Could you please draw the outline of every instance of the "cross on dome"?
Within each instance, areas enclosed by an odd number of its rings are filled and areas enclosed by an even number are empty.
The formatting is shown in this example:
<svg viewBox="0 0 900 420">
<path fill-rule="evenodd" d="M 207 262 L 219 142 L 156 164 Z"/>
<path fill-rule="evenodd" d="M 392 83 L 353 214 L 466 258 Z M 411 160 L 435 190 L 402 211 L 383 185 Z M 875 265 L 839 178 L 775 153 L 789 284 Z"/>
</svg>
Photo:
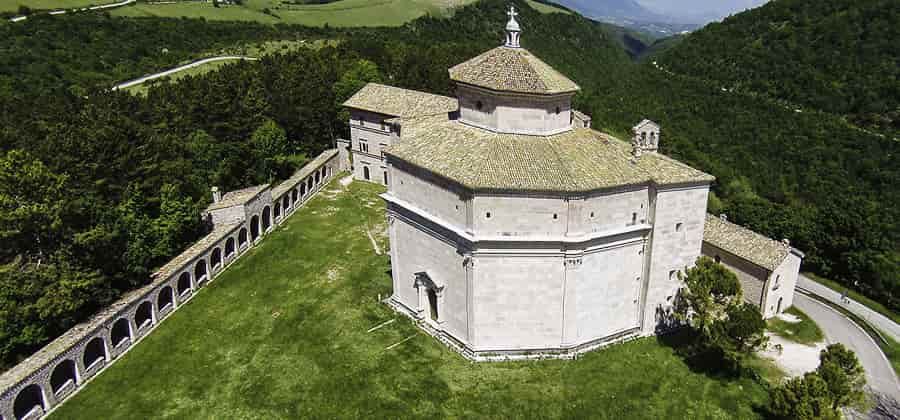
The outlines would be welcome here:
<svg viewBox="0 0 900 420">
<path fill-rule="evenodd" d="M 521 29 L 518 23 L 515 18 L 518 14 L 515 9 L 514 6 L 510 6 L 509 12 L 507 13 L 510 19 L 506 27 L 507 35 L 505 46 L 512 48 L 520 48 L 520 42 L 519 44 Z"/>
</svg>

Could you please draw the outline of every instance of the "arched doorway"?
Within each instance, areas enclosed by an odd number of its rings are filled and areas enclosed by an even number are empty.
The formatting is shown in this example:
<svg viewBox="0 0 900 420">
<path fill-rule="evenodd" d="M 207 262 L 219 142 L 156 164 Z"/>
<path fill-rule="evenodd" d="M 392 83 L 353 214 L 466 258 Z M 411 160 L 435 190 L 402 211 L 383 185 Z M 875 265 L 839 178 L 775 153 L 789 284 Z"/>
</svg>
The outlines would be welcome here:
<svg viewBox="0 0 900 420">
<path fill-rule="evenodd" d="M 225 258 L 229 258 L 234 254 L 235 250 L 235 242 L 234 237 L 230 238 L 226 241 L 225 250 Z"/>
<path fill-rule="evenodd" d="M 211 265 L 214 270 L 219 268 L 222 264 L 222 254 L 221 249 L 216 247 L 211 254 Z M 229 241 L 233 241 L 230 239 L 229 237 Z"/>
<path fill-rule="evenodd" d="M 152 322 L 152 305 L 150 301 L 145 301 L 139 305 L 135 313 L 135 324 L 139 329 L 151 324 Z"/>
<path fill-rule="evenodd" d="M 320 182 L 320 172 L 318 171 L 316 171 L 314 176 L 315 178 L 315 183 L 318 185 Z"/>
<path fill-rule="evenodd" d="M 305 183 L 300 185 L 300 194 L 301 196 L 305 196 L 306 192 L 306 187 Z"/>
<path fill-rule="evenodd" d="M 173 303 L 173 291 L 171 287 L 167 286 L 160 290 L 157 300 L 157 306 L 161 312 L 165 308 Z"/>
<path fill-rule="evenodd" d="M 287 211 L 290 207 L 291 203 L 289 194 L 285 194 L 282 201 L 282 209 L 283 207 L 285 214 Z M 291 192 L 295 195 L 296 195 L 296 191 L 294 190 Z"/>
<path fill-rule="evenodd" d="M 274 205 L 273 210 L 273 215 L 275 220 L 276 220 L 280 219 L 281 215 L 281 206 L 280 202 L 276 202 Z"/>
<path fill-rule="evenodd" d="M 22 389 L 16 397 L 14 403 L 14 414 L 17 419 L 22 419 L 37 411 L 42 411 L 46 410 L 44 403 L 42 391 L 41 387 L 35 383 Z"/>
<path fill-rule="evenodd" d="M 303 193 L 298 194 L 298 190 L 297 189 L 293 189 L 295 190 L 292 190 L 292 200 L 295 205 L 298 200 L 299 195 Z M 301 185 L 301 190 L 303 189 L 303 185 Z"/>
<path fill-rule="evenodd" d="M 58 394 L 64 387 L 71 385 L 75 385 L 77 380 L 76 369 L 74 361 L 67 359 L 57 365 L 54 369 L 51 375 L 50 382 L 51 390 L 54 394 Z"/>
<path fill-rule="evenodd" d="M 307 181 L 307 188 L 309 191 L 310 193 L 312 190 L 314 185 L 313 184 L 313 180 L 311 176 Z"/>
<path fill-rule="evenodd" d="M 198 284 L 207 280 L 208 276 L 207 268 L 205 260 L 201 259 L 196 263 L 194 271 L 194 276 L 195 280 Z"/>
<path fill-rule="evenodd" d="M 242 248 L 246 245 L 247 241 L 247 230 L 246 228 L 242 228 L 239 233 L 238 238 L 238 243 L 241 248 Z"/>
<path fill-rule="evenodd" d="M 259 216 L 255 215 L 251 217 L 250 230 L 250 238 L 254 243 L 259 236 L 260 234 L 260 225 Z"/>
<path fill-rule="evenodd" d="M 269 206 L 265 206 L 263 210 L 262 217 L 262 232 L 268 232 L 268 231 L 271 226 L 271 209 Z"/>
<path fill-rule="evenodd" d="M 105 360 L 106 357 L 105 352 L 105 345 L 101 337 L 94 337 L 85 347 L 82 359 L 85 369 L 89 369 L 95 365 Z"/>
<path fill-rule="evenodd" d="M 190 281 L 190 276 L 188 272 L 183 272 L 180 276 L 177 285 L 177 291 L 179 295 L 183 295 L 190 291 L 191 286 Z"/>
<path fill-rule="evenodd" d="M 127 319 L 121 318 L 114 323 L 111 333 L 111 339 L 114 347 L 117 347 L 123 343 L 130 338 L 130 327 Z"/>
</svg>

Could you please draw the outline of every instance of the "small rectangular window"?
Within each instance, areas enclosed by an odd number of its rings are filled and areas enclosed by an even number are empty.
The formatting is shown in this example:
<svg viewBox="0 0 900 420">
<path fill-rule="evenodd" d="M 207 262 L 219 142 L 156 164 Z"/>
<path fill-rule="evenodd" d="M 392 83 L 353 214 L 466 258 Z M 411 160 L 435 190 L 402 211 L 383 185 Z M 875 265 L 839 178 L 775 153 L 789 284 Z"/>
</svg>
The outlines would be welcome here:
<svg viewBox="0 0 900 420">
<path fill-rule="evenodd" d="M 683 223 L 677 223 L 675 227 L 675 231 L 677 232 L 681 232 L 683 225 Z"/>
</svg>

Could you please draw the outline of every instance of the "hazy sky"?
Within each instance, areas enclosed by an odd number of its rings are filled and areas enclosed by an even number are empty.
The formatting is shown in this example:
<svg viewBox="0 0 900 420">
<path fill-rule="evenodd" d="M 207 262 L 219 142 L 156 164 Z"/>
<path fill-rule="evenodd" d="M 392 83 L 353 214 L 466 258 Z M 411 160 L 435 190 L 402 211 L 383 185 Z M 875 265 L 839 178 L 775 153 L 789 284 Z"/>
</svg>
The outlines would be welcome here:
<svg viewBox="0 0 900 420">
<path fill-rule="evenodd" d="M 750 8 L 758 6 L 766 2 L 768 0 L 637 0 L 637 2 L 654 12 L 675 16 L 707 16 L 714 15 L 717 17 L 721 17 Z"/>
</svg>

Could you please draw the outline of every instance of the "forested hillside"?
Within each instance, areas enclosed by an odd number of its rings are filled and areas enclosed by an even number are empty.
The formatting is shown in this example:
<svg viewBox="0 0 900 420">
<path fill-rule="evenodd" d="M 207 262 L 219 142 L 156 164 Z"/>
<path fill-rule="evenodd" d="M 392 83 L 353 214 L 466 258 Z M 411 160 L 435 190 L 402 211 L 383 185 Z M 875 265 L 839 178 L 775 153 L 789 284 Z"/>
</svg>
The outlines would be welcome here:
<svg viewBox="0 0 900 420">
<path fill-rule="evenodd" d="M 896 137 L 900 126 L 900 47 L 896 44 L 900 36 L 900 11 L 895 0 L 780 0 L 727 19 L 722 23 L 714 23 L 686 38 L 678 48 L 659 58 L 660 63 L 675 73 L 703 77 L 727 88 L 757 93 L 798 105 L 844 116 L 857 125 L 869 127 Z"/>
<path fill-rule="evenodd" d="M 399 28 L 336 30 L 189 20 L 125 19 L 86 14 L 0 26 L 0 35 L 9 40 L 0 51 L 0 224 L 0 359 L 8 366 L 129 289 L 148 281 L 153 270 L 207 230 L 198 218 L 212 184 L 231 190 L 285 176 L 305 158 L 330 146 L 347 129 L 339 104 L 368 80 L 445 94 L 453 93 L 446 69 L 502 42 L 508 0 L 487 0 L 458 10 L 451 19 L 424 17 Z M 577 107 L 593 115 L 596 126 L 625 136 L 631 126 L 645 116 L 663 124 L 662 150 L 719 177 L 711 207 L 776 238 L 787 237 L 808 254 L 807 267 L 845 282 L 860 281 L 860 289 L 897 309 L 898 281 L 898 143 L 856 130 L 830 114 L 794 112 L 757 95 L 725 92 L 702 78 L 671 75 L 649 64 L 634 64 L 616 38 L 600 25 L 576 15 L 537 13 L 519 0 L 524 46 L 583 86 Z M 261 62 L 229 64 L 214 72 L 152 87 L 145 98 L 107 90 L 112 81 L 134 77 L 229 43 L 322 36 L 342 41 L 335 45 L 266 57 Z"/>
</svg>

